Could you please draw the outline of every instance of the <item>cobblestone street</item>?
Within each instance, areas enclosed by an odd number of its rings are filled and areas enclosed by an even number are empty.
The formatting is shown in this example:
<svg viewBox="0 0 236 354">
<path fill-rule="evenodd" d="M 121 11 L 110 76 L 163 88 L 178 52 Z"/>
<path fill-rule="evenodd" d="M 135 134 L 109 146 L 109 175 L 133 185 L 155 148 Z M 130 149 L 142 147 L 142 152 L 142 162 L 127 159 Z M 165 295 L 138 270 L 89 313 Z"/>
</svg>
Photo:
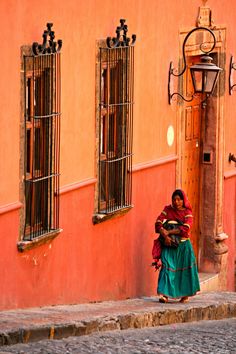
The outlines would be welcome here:
<svg viewBox="0 0 236 354">
<path fill-rule="evenodd" d="M 0 353 L 35 354 L 67 354 L 72 353 L 76 354 L 89 353 L 100 354 L 126 353 L 133 354 L 146 353 L 150 354 L 155 353 L 187 353 L 218 353 L 222 354 L 229 353 L 236 353 L 236 318 L 213 321 L 207 321 L 179 324 L 175 324 L 152 328 L 126 330 L 97 333 L 89 336 L 71 337 L 61 340 L 46 340 L 34 343 L 1 347 Z"/>
</svg>

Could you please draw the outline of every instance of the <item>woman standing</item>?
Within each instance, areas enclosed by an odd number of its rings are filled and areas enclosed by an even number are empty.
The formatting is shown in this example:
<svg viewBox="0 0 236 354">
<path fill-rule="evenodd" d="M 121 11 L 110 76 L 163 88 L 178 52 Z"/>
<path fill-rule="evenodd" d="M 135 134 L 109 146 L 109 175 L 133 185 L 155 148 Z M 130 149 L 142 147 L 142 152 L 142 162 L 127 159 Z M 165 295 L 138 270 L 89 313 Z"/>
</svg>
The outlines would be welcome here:
<svg viewBox="0 0 236 354">
<path fill-rule="evenodd" d="M 175 298 L 180 298 L 180 302 L 187 302 L 189 297 L 195 295 L 200 289 L 196 260 L 189 237 L 193 221 L 192 209 L 187 197 L 183 191 L 177 188 L 172 195 L 172 204 L 165 207 L 164 209 L 158 217 L 155 224 L 156 232 L 163 236 L 164 240 L 164 244 L 161 255 L 162 267 L 159 275 L 157 292 L 161 295 L 159 302 L 168 303 L 168 297 Z M 177 230 L 167 230 L 162 226 L 166 220 L 176 221 L 181 223 Z M 178 248 L 174 248 L 170 247 L 171 242 L 170 235 L 173 234 L 178 234 L 180 238 L 180 242 Z"/>
</svg>

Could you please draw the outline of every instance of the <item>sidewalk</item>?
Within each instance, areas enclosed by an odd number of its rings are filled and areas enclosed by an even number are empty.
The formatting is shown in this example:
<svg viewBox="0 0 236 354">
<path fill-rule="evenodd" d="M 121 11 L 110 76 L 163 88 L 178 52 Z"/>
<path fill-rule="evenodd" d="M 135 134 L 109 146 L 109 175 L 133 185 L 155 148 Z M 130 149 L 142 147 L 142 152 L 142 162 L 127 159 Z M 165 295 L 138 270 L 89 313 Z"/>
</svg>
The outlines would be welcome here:
<svg viewBox="0 0 236 354">
<path fill-rule="evenodd" d="M 71 305 L 55 306 L 17 310 L 0 311 L 0 345 L 7 345 L 19 343 L 23 343 L 45 339 L 55 339 L 90 334 L 94 332 L 112 330 L 121 330 L 131 328 L 136 328 L 149 327 L 184 322 L 189 322 L 203 320 L 212 320 L 232 317 L 236 317 L 236 292 L 211 292 L 199 294 L 190 299 L 190 303 L 182 304 L 174 300 L 166 304 L 159 303 L 157 297 L 146 297 L 121 301 L 110 301 L 98 303 Z"/>
</svg>

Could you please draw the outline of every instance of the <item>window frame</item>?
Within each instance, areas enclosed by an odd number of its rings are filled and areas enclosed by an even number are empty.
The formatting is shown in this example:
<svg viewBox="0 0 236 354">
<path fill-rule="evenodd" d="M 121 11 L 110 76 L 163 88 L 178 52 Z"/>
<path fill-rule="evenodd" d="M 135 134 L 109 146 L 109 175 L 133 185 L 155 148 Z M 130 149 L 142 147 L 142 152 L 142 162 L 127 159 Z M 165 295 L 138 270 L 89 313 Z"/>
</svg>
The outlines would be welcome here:
<svg viewBox="0 0 236 354">
<path fill-rule="evenodd" d="M 42 45 L 35 43 L 31 46 L 21 46 L 21 109 L 20 142 L 20 173 L 21 177 L 20 190 L 20 199 L 22 203 L 22 208 L 20 214 L 20 228 L 19 239 L 17 246 L 20 252 L 33 248 L 50 240 L 59 235 L 63 231 L 59 226 L 59 201 L 60 131 L 61 109 L 61 91 L 60 50 L 62 46 L 62 41 L 54 42 L 54 32 L 50 31 L 53 24 L 47 24 L 48 31 L 44 31 L 43 38 L 44 40 Z M 38 200 L 31 196 L 28 202 L 36 208 L 38 202 L 40 218 L 36 220 L 34 209 L 33 212 L 34 217 L 31 221 L 31 215 L 27 220 L 26 189 L 26 184 L 39 187 L 32 187 L 35 194 L 37 188 L 40 198 Z M 32 232 L 32 225 L 37 225 L 38 222 L 44 225 L 40 232 Z M 47 36 L 50 36 L 49 46 L 47 48 Z M 49 201 L 51 197 L 53 199 L 52 204 L 49 206 Z M 41 211 L 42 204 L 47 207 Z M 43 189 L 44 195 L 40 195 Z M 37 97 L 35 95 L 38 87 Z M 45 228 L 47 221 L 49 225 Z M 37 161 L 35 165 L 33 160 Z M 49 215 L 47 213 L 50 207 Z M 36 106 L 38 99 L 38 106 Z"/>
<path fill-rule="evenodd" d="M 133 112 L 134 60 L 134 48 L 127 46 L 121 48 L 109 49 L 105 47 L 105 41 L 99 41 L 97 51 L 96 98 L 97 106 L 96 110 L 97 122 L 97 146 L 96 159 L 98 163 L 98 179 L 96 191 L 96 198 L 95 213 L 93 217 L 93 223 L 97 223 L 102 221 L 115 214 L 121 214 L 129 210 L 133 207 L 132 202 L 132 162 Z M 105 160 L 109 160 L 107 164 L 112 162 L 112 158 L 122 161 L 125 158 L 129 158 L 128 166 L 125 168 L 124 177 L 118 178 L 122 182 L 119 194 L 120 202 L 118 206 L 111 200 L 101 200 L 101 165 Z M 111 73 L 108 69 L 114 69 L 117 63 L 123 67 L 118 69 L 118 73 L 121 77 L 116 79 L 118 84 L 127 85 L 121 89 L 122 93 L 120 102 L 109 102 L 110 98 L 110 90 L 111 83 L 109 78 Z M 114 135 L 110 141 L 115 149 L 108 151 L 109 144 L 106 142 L 109 138 L 109 133 L 101 138 L 102 132 L 105 123 L 108 131 L 109 129 L 107 116 L 114 114 L 115 123 L 113 127 L 114 131 Z M 104 59 L 104 56 L 112 56 L 115 51 L 122 53 L 118 60 L 111 61 Z M 102 81 L 103 70 L 108 70 L 106 75 L 108 82 L 106 86 Z M 114 88 L 115 95 L 119 95 L 120 88 Z M 126 129 L 129 129 L 130 134 L 126 137 Z M 117 149 L 121 149 L 121 153 L 117 156 Z M 104 153 L 101 153 L 101 146 L 106 146 L 102 148 Z M 125 54 L 127 62 L 124 62 Z M 117 132 L 118 128 L 122 131 Z M 128 196 L 129 200 L 124 199 Z M 108 204 L 112 205 L 109 209 Z M 125 118 L 126 114 L 129 119 Z M 123 148 L 123 144 L 127 146 Z M 122 167 L 120 171 L 122 175 Z M 126 141 L 123 143 L 122 140 Z"/>
</svg>

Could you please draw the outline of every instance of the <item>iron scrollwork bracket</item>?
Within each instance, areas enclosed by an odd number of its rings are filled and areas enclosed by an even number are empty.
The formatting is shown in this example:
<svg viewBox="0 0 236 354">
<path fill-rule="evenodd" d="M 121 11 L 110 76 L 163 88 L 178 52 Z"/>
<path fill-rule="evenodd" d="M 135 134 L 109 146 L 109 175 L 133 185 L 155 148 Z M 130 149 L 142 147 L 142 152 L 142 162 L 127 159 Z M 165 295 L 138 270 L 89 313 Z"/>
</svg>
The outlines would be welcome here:
<svg viewBox="0 0 236 354">
<path fill-rule="evenodd" d="M 55 33 L 52 30 L 53 23 L 47 23 L 47 30 L 45 30 L 42 36 L 43 38 L 43 43 L 41 44 L 39 44 L 36 42 L 33 43 L 32 48 L 33 53 L 35 56 L 39 55 L 55 53 L 61 52 L 60 51 L 62 47 L 62 40 L 54 41 L 55 37 Z M 48 38 L 49 36 L 49 40 Z"/>
<path fill-rule="evenodd" d="M 116 48 L 122 46 L 122 47 L 129 46 L 133 46 L 135 43 L 136 39 L 136 35 L 134 33 L 132 36 L 132 42 L 128 36 L 127 38 L 128 27 L 125 23 L 126 20 L 124 19 L 120 19 L 120 26 L 117 27 L 116 32 L 116 37 L 110 38 L 112 37 L 107 37 L 106 43 L 107 43 L 108 48 Z M 120 33 L 123 31 L 123 34 Z"/>
<path fill-rule="evenodd" d="M 234 154 L 230 153 L 229 153 L 229 156 L 228 159 L 230 163 L 232 161 L 236 163 L 236 156 Z"/>
<path fill-rule="evenodd" d="M 192 33 L 200 30 L 205 31 L 207 31 L 212 35 L 213 39 L 213 43 L 212 47 L 208 50 L 204 49 L 205 42 L 204 42 L 200 44 L 199 45 L 201 52 L 207 55 L 208 54 L 215 48 L 216 43 L 216 39 L 214 34 L 212 30 L 206 27 L 197 27 L 193 29 L 186 35 L 182 46 L 183 64 L 183 69 L 178 74 L 178 70 L 173 68 L 173 64 L 174 63 L 170 62 L 168 80 L 168 103 L 171 104 L 171 100 L 174 95 L 177 95 L 187 102 L 191 102 L 194 98 L 194 95 L 189 99 L 184 98 L 181 94 L 177 92 L 171 93 L 171 88 L 170 90 L 171 82 L 171 76 L 179 77 L 183 75 L 186 70 L 187 66 L 186 59 L 185 50 L 185 46 L 188 39 Z M 207 100 L 208 96 L 207 96 L 202 103 L 203 103 Z"/>
<path fill-rule="evenodd" d="M 236 84 L 233 84 L 233 70 L 236 70 L 236 63 L 234 62 L 234 58 L 231 54 L 230 64 L 229 73 L 229 94 L 232 95 L 233 91 L 233 89 L 236 85 Z"/>
</svg>

